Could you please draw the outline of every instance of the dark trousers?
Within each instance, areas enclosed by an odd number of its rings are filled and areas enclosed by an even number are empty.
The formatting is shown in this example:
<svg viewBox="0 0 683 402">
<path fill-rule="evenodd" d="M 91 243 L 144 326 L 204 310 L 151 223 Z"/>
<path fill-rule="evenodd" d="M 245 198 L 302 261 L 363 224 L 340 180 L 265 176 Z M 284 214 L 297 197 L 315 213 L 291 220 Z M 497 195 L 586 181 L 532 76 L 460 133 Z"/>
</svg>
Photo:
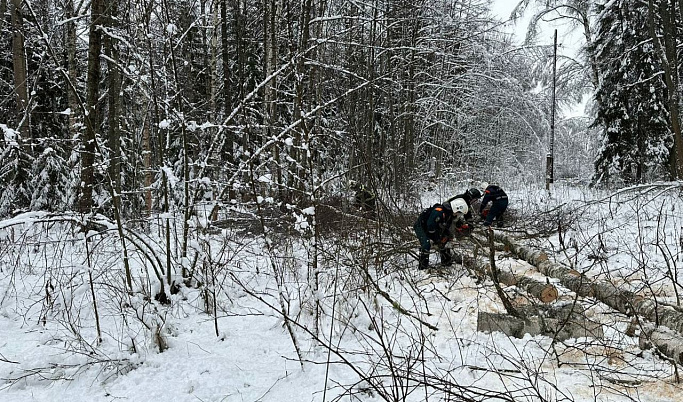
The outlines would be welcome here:
<svg viewBox="0 0 683 402">
<path fill-rule="evenodd" d="M 502 220 L 502 216 L 507 208 L 508 204 L 508 199 L 501 199 L 499 200 L 494 200 L 484 222 L 484 226 L 490 226 L 496 218 L 500 223 Z"/>
<path fill-rule="evenodd" d="M 428 253 L 431 247 L 431 243 L 424 229 L 419 221 L 414 224 L 414 230 L 418 239 L 420 243 L 420 250 Z"/>
<path fill-rule="evenodd" d="M 419 241 L 420 241 L 419 264 L 419 269 L 426 269 L 429 265 L 429 252 L 431 248 L 431 242 L 419 221 L 414 224 L 414 230 Z M 445 266 L 451 265 L 452 257 L 451 250 L 446 248 L 444 244 L 439 250 L 441 260 L 441 264 Z"/>
</svg>

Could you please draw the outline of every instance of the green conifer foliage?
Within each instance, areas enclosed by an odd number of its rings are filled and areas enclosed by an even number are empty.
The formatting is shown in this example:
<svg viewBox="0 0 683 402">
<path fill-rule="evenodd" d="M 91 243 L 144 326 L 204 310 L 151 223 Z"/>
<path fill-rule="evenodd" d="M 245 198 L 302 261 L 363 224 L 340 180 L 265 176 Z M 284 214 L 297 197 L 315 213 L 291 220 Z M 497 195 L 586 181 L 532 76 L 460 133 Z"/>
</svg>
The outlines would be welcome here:
<svg viewBox="0 0 683 402">
<path fill-rule="evenodd" d="M 654 179 L 665 179 L 670 151 L 673 144 L 673 137 L 667 122 L 666 94 L 660 65 L 657 61 L 654 47 L 651 42 L 647 26 L 647 1 L 615 0 L 599 6 L 598 31 L 593 50 L 598 69 L 599 85 L 596 95 L 598 107 L 595 125 L 602 128 L 602 145 L 595 164 L 594 183 L 633 183 Z"/>
</svg>

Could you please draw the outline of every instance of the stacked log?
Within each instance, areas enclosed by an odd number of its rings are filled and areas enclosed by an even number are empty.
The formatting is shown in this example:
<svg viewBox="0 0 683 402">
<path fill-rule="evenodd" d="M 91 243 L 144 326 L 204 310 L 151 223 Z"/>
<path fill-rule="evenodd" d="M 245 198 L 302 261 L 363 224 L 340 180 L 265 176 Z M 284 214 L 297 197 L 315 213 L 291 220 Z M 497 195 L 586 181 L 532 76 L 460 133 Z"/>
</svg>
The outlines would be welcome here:
<svg viewBox="0 0 683 402">
<path fill-rule="evenodd" d="M 575 270 L 562 264 L 551 262 L 544 252 L 532 249 L 518 244 L 510 237 L 501 233 L 495 233 L 496 240 L 505 244 L 513 254 L 533 265 L 543 274 L 560 280 L 562 285 L 584 297 L 592 297 L 614 309 L 629 316 L 636 315 L 656 325 L 644 327 L 640 338 L 648 340 L 640 343 L 645 344 L 651 342 L 662 353 L 677 362 L 683 362 L 683 313 L 669 306 L 661 305 L 654 299 L 649 299 L 631 291 L 620 288 L 611 283 L 594 281 Z"/>
<path fill-rule="evenodd" d="M 654 300 L 648 299 L 631 291 L 622 289 L 609 282 L 595 282 L 575 270 L 558 263 L 550 262 L 546 254 L 518 244 L 508 236 L 497 234 L 497 240 L 502 241 L 514 254 L 535 266 L 543 274 L 560 280 L 563 285 L 581 296 L 588 297 L 593 297 L 618 311 L 627 315 L 638 315 L 650 321 L 667 327 L 683 335 L 683 313 L 671 307 L 660 305 Z"/>
</svg>

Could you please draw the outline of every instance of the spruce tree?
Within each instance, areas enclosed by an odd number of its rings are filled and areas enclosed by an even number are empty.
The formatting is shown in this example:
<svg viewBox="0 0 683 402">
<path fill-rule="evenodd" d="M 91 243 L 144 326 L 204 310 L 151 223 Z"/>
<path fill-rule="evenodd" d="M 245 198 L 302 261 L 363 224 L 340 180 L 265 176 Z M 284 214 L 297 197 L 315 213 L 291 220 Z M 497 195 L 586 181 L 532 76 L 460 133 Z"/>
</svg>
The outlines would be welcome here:
<svg viewBox="0 0 683 402">
<path fill-rule="evenodd" d="M 596 96 L 598 110 L 594 124 L 602 129 L 602 145 L 595 164 L 594 182 L 630 183 L 641 182 L 648 179 L 658 179 L 667 168 L 669 153 L 673 143 L 672 135 L 667 123 L 666 94 L 660 67 L 656 60 L 655 51 L 646 28 L 647 20 L 647 1 L 617 0 L 608 2 L 598 7 L 598 33 L 593 50 L 598 69 L 599 84 Z"/>
<path fill-rule="evenodd" d="M 68 169 L 66 162 L 58 150 L 51 146 L 47 146 L 43 151 L 36 159 L 31 172 L 31 186 L 32 190 L 30 205 L 30 210 L 59 211 L 64 211 L 71 201 L 69 197 L 71 193 L 69 184 Z"/>
<path fill-rule="evenodd" d="M 28 207 L 30 202 L 30 190 L 29 186 L 31 165 L 33 161 L 30 155 L 24 151 L 20 143 L 21 139 L 19 133 L 3 124 L 0 124 L 0 128 L 3 132 L 5 141 L 0 150 L 0 195 L 0 217 L 5 217 L 10 215 L 15 211 L 24 209 Z"/>
</svg>

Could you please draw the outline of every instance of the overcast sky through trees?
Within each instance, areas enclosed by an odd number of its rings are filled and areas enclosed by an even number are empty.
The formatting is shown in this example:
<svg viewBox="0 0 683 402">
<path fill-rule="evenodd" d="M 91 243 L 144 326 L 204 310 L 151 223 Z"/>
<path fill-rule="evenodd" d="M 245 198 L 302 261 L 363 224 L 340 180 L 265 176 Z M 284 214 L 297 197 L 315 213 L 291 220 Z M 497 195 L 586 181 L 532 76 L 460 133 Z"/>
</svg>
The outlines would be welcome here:
<svg viewBox="0 0 683 402">
<path fill-rule="evenodd" d="M 553 41 L 553 29 L 558 29 L 558 54 L 575 58 L 579 49 L 583 46 L 583 40 L 579 32 L 570 24 L 547 21 L 540 24 L 541 32 L 538 37 L 537 43 L 551 45 Z M 491 4 L 491 9 L 493 13 L 504 21 L 508 21 L 504 24 L 505 30 L 514 34 L 517 38 L 517 42 L 521 45 L 525 38 L 529 22 L 534 9 L 529 8 L 522 19 L 515 21 L 509 21 L 512 11 L 520 3 L 516 0 L 493 0 Z M 588 94 L 583 99 L 583 101 L 570 110 L 565 110 L 564 114 L 567 118 L 585 114 L 585 108 L 592 95 Z"/>
</svg>

